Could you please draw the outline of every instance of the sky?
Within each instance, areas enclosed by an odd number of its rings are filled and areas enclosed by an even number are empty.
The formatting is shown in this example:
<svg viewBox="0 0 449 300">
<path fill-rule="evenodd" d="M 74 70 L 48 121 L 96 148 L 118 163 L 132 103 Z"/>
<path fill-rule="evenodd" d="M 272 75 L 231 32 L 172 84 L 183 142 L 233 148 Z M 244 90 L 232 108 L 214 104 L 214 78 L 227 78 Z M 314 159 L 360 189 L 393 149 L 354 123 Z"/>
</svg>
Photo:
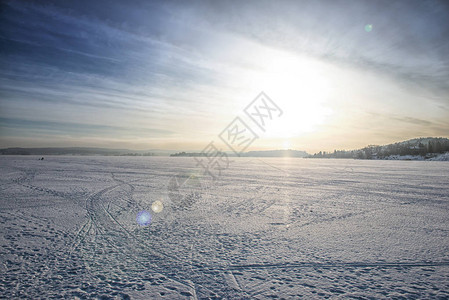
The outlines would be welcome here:
<svg viewBox="0 0 449 300">
<path fill-rule="evenodd" d="M 449 3 L 444 1 L 150 1 L 97 1 L 2 1 L 0 8 L 0 147 L 66 147 L 75 146 L 137 149 L 201 150 L 212 141 L 225 151 L 229 150 L 218 136 L 236 117 L 240 117 L 259 136 L 246 150 L 289 149 L 305 150 L 312 153 L 322 150 L 355 149 L 371 144 L 386 144 L 417 137 L 449 137 Z M 266 130 L 262 131 L 247 118 L 243 110 L 263 91 L 282 111 L 282 115 L 267 123 Z"/>
</svg>

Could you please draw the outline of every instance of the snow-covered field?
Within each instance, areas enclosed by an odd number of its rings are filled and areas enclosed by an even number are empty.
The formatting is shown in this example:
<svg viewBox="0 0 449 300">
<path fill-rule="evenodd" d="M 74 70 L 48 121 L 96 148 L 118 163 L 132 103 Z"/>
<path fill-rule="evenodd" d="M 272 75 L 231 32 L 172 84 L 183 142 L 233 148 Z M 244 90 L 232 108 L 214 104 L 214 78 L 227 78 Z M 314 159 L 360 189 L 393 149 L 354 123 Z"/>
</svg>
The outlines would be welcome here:
<svg viewBox="0 0 449 300">
<path fill-rule="evenodd" d="M 193 158 L 129 157 L 77 157 L 47 156 L 43 162 L 32 156 L 2 156 L 0 160 L 0 298 L 48 299 L 53 298 L 95 298 L 176 299 L 201 298 L 255 299 L 340 297 L 345 298 L 449 298 L 449 163 L 426 161 L 390 161 L 269 158 L 265 159 L 237 158 L 216 182 L 193 176 L 200 173 Z M 177 191 L 171 184 L 173 176 L 180 173 L 190 175 L 190 180 Z M 153 220 L 149 226 L 140 226 L 136 221 L 137 213 L 143 210 L 150 211 Z M 160 200 L 165 207 L 158 214 L 151 210 L 152 202 Z"/>
<path fill-rule="evenodd" d="M 382 159 L 389 160 L 420 160 L 439 161 L 449 161 L 449 152 L 445 152 L 447 153 L 437 154 L 431 154 L 430 153 L 431 157 L 426 157 L 419 155 L 391 155 L 387 157 L 386 157 Z"/>
</svg>

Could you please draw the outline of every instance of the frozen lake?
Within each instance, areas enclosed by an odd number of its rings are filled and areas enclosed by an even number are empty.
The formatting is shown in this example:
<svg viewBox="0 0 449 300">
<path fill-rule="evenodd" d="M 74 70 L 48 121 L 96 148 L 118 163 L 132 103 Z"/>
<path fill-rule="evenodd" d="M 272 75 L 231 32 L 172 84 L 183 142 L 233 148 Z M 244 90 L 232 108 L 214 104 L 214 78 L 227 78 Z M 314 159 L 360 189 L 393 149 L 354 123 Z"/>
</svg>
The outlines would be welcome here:
<svg viewBox="0 0 449 300">
<path fill-rule="evenodd" d="M 32 156 L 1 156 L 0 161 L 0 281 L 0 298 L 126 298 L 138 299 L 165 298 L 170 299 L 209 298 L 248 299 L 341 297 L 348 298 L 449 298 L 449 162 L 332 160 L 285 158 L 233 158 L 233 162 L 215 182 L 201 176 L 193 158 L 133 157 L 79 157 L 47 156 L 43 162 Z M 140 226 L 135 219 L 141 210 L 150 211 L 152 218 L 150 226 Z M 163 204 L 163 210 L 156 214 L 151 207 L 156 200 Z M 190 179 L 178 188 L 173 176 Z"/>
</svg>

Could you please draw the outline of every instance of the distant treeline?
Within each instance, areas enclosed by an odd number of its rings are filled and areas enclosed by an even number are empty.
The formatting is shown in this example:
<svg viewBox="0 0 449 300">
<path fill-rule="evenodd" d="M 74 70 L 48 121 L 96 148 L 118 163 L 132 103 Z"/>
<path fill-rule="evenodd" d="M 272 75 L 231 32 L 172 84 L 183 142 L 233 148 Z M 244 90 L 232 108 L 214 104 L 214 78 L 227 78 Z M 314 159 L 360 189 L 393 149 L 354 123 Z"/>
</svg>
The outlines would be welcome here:
<svg viewBox="0 0 449 300">
<path fill-rule="evenodd" d="M 75 155 L 86 156 L 90 155 L 113 156 L 153 156 L 156 154 L 149 152 L 143 152 L 139 153 L 131 152 L 125 149 L 116 149 L 94 148 L 90 148 L 74 147 L 72 148 L 12 148 L 0 149 L 0 154 L 3 155 Z"/>
<path fill-rule="evenodd" d="M 364 148 L 356 150 L 335 150 L 332 152 L 321 151 L 312 155 L 308 156 L 308 158 L 344 158 L 367 159 L 382 159 L 394 155 L 399 155 L 403 156 L 408 155 L 419 155 L 424 157 L 429 156 L 429 157 L 439 153 L 449 152 L 449 139 L 445 138 L 419 138 L 403 142 L 382 146 L 374 145 L 370 145 Z"/>
<path fill-rule="evenodd" d="M 174 157 L 195 157 L 206 156 L 206 154 L 204 153 L 190 152 L 192 153 L 186 152 L 180 152 L 178 153 L 172 154 L 169 156 Z"/>
<path fill-rule="evenodd" d="M 118 154 L 113 156 L 153 156 L 156 154 L 152 153 L 125 153 L 123 154 Z"/>
<path fill-rule="evenodd" d="M 289 150 L 277 150 L 255 151 L 251 151 L 239 154 L 239 156 L 244 157 L 304 157 L 308 155 L 305 151 L 301 151 L 288 149 Z M 186 152 L 181 152 L 173 154 L 169 156 L 175 157 L 179 156 L 184 157 L 191 157 L 206 156 L 206 153 L 190 152 L 192 153 Z M 218 152 L 213 154 L 214 156 L 216 155 L 225 154 L 224 152 Z M 226 154 L 228 156 L 236 156 L 236 154 Z"/>
</svg>

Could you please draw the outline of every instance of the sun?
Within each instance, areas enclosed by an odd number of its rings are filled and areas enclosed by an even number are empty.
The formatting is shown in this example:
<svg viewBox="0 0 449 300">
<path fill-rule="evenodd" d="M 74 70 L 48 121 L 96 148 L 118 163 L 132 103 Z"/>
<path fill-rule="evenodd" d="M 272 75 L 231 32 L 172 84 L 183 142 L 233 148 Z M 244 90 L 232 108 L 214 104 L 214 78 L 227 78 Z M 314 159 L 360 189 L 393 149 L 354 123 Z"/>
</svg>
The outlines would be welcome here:
<svg viewBox="0 0 449 300">
<path fill-rule="evenodd" d="M 299 136 L 299 135 L 317 130 L 320 125 L 324 124 L 332 112 L 328 102 L 332 90 L 329 79 L 331 70 L 327 69 L 325 64 L 315 59 L 295 55 L 282 51 L 274 51 L 264 60 L 266 61 L 264 70 L 257 75 L 256 84 L 264 89 L 269 96 L 273 99 L 283 111 L 283 116 L 271 124 L 267 131 L 267 137 L 280 138 L 286 139 Z"/>
</svg>

